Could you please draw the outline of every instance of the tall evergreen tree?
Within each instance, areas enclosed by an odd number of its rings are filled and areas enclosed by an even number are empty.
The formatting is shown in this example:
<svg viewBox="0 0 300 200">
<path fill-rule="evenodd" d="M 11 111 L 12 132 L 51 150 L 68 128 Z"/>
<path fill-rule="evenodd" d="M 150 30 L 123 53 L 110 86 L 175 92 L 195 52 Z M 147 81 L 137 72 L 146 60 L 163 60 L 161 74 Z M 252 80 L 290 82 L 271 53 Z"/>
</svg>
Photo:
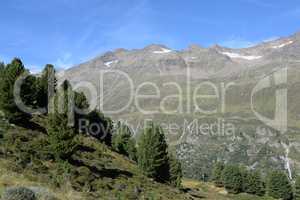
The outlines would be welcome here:
<svg viewBox="0 0 300 200">
<path fill-rule="evenodd" d="M 88 110 L 89 108 L 89 104 L 88 100 L 83 92 L 74 92 L 74 102 L 75 108 L 74 113 L 75 121 L 74 125 L 77 132 L 85 133 L 90 135 L 105 143 L 106 145 L 111 146 L 112 144 L 112 136 L 113 124 L 112 120 L 108 117 L 105 117 L 103 113 L 96 109 L 92 111 Z"/>
<path fill-rule="evenodd" d="M 174 155 L 170 154 L 169 157 L 170 173 L 170 182 L 172 186 L 179 188 L 181 187 L 181 181 L 183 176 L 182 171 L 181 163 L 179 161 Z"/>
<path fill-rule="evenodd" d="M 57 85 L 57 80 L 55 76 L 55 70 L 53 65 L 49 64 L 47 64 L 43 70 L 41 75 L 38 79 L 37 89 L 38 97 L 37 102 L 39 107 L 41 108 L 45 108 L 47 113 L 48 110 L 48 99 L 50 99 L 54 96 Z"/>
<path fill-rule="evenodd" d="M 74 95 L 74 99 L 75 109 L 74 113 L 75 121 L 75 127 L 76 131 L 80 132 L 84 132 L 84 130 L 80 128 L 83 128 L 81 127 L 80 126 L 80 120 L 86 120 L 88 113 L 89 104 L 87 99 L 83 92 L 75 92 Z"/>
<path fill-rule="evenodd" d="M 4 78 L 5 68 L 5 64 L 1 62 L 0 65 L 0 93 L 1 91 L 1 85 L 3 86 L 5 80 Z M 2 110 L 1 112 L 1 93 L 0 96 L 0 116 L 3 117 L 5 116 L 3 116 L 4 114 Z"/>
<path fill-rule="evenodd" d="M 2 64 L 1 74 L 2 78 L 0 86 L 0 108 L 4 113 L 6 118 L 12 123 L 17 123 L 24 120 L 30 116 L 23 112 L 17 107 L 14 97 L 14 86 L 16 81 L 20 76 L 26 72 L 26 71 L 23 64 L 21 60 L 17 58 L 16 57 L 13 61 L 4 68 Z"/>
<path fill-rule="evenodd" d="M 219 162 L 215 164 L 212 171 L 212 181 L 214 182 L 215 186 L 219 187 L 223 187 L 224 185 L 222 178 L 222 173 L 225 167 L 224 163 L 220 162 Z"/>
<path fill-rule="evenodd" d="M 38 107 L 38 101 L 37 103 L 38 95 L 38 91 L 37 89 L 38 81 L 36 77 L 32 75 L 28 75 L 24 81 L 21 87 L 21 97 L 24 104 L 29 107 L 34 109 Z"/>
<path fill-rule="evenodd" d="M 113 148 L 118 152 L 129 157 L 131 159 L 135 161 L 136 161 L 137 157 L 136 156 L 136 143 L 132 133 L 129 127 L 126 125 L 119 122 L 117 126 L 116 131 L 113 136 L 112 145 Z"/>
<path fill-rule="evenodd" d="M 243 179 L 242 174 L 240 170 L 239 166 L 229 165 L 227 165 L 224 169 L 222 173 L 222 177 L 224 184 L 226 190 L 230 193 L 237 194 L 241 192 L 242 192 L 243 186 Z"/>
<path fill-rule="evenodd" d="M 142 132 L 138 147 L 138 164 L 140 168 L 147 176 L 155 179 L 156 181 L 165 182 L 169 180 L 169 169 L 168 152 L 168 148 L 162 128 L 150 122 Z"/>
<path fill-rule="evenodd" d="M 1 62 L 0 63 L 0 81 L 2 81 L 3 74 L 5 69 L 5 64 Z"/>
<path fill-rule="evenodd" d="M 75 139 L 76 134 L 74 128 L 70 125 L 69 120 L 69 116 L 73 111 L 72 103 L 70 101 L 72 98 L 73 92 L 69 83 L 65 81 L 60 88 L 54 98 L 54 112 L 49 113 L 48 118 L 47 126 L 47 130 L 49 137 L 49 141 L 50 147 L 55 156 L 56 160 L 65 160 L 73 154 L 77 147 L 77 143 Z"/>
<path fill-rule="evenodd" d="M 86 130 L 88 134 L 92 136 L 105 143 L 106 145 L 111 146 L 112 144 L 112 136 L 113 124 L 112 120 L 108 117 L 105 117 L 104 114 L 97 110 L 93 110 L 93 111 L 89 113 L 86 117 L 88 130 Z"/>
<path fill-rule="evenodd" d="M 268 195 L 274 198 L 278 199 L 289 200 L 293 199 L 293 189 L 291 184 L 287 176 L 284 172 L 280 171 L 274 171 L 270 173 L 268 177 L 267 187 Z"/>
<path fill-rule="evenodd" d="M 296 180 L 295 187 L 295 200 L 300 200 L 300 176 L 298 176 Z"/>
</svg>

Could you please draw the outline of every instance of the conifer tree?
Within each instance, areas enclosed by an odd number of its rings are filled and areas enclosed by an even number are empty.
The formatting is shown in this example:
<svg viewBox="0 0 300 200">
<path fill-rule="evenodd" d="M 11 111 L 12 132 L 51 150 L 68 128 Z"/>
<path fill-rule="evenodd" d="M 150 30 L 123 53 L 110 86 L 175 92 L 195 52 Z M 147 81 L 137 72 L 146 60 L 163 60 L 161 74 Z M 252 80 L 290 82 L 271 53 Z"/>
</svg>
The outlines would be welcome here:
<svg viewBox="0 0 300 200">
<path fill-rule="evenodd" d="M 243 192 L 245 192 L 249 194 L 253 194 L 259 196 L 263 196 L 265 193 L 265 185 L 262 179 L 260 172 L 255 170 L 251 170 L 253 171 L 247 171 L 244 173 L 243 180 Z"/>
<path fill-rule="evenodd" d="M 89 113 L 86 117 L 88 130 L 86 130 L 88 134 L 92 136 L 105 143 L 106 145 L 111 146 L 112 144 L 112 136 L 113 124 L 112 120 L 108 117 L 105 117 L 101 112 L 97 110 L 93 110 L 93 111 Z"/>
<path fill-rule="evenodd" d="M 280 171 L 274 171 L 270 173 L 268 177 L 267 187 L 268 195 L 274 198 L 278 199 L 289 200 L 293 199 L 293 189 L 291 184 L 287 176 L 284 172 Z"/>
<path fill-rule="evenodd" d="M 2 80 L 3 75 L 5 68 L 5 64 L 1 62 L 0 63 L 0 83 Z"/>
<path fill-rule="evenodd" d="M 76 134 L 74 128 L 69 122 L 69 116 L 73 111 L 72 102 L 70 102 L 72 98 L 73 92 L 70 85 L 68 81 L 65 81 L 60 88 L 54 98 L 54 110 L 48 114 L 47 131 L 49 136 L 49 140 L 50 148 L 55 156 L 56 160 L 65 160 L 73 154 L 77 147 L 77 143 L 75 139 Z"/>
<path fill-rule="evenodd" d="M 224 184 L 226 190 L 230 193 L 237 194 L 241 192 L 242 192 L 243 186 L 243 179 L 242 174 L 240 170 L 239 166 L 229 165 L 227 165 L 224 169 L 222 173 L 222 177 Z"/>
<path fill-rule="evenodd" d="M 32 75 L 28 75 L 25 79 L 23 83 L 22 82 L 21 91 L 21 95 L 22 101 L 26 106 L 34 109 L 38 107 L 38 103 L 37 101 L 38 97 L 38 93 L 37 89 L 38 81 L 36 77 Z"/>
<path fill-rule="evenodd" d="M 0 65 L 0 89 L 1 91 L 1 86 L 5 85 L 4 84 L 4 79 L 5 81 L 4 77 L 5 69 L 5 64 L 1 62 Z M 5 117 L 3 116 L 1 115 L 4 115 L 3 111 L 1 111 L 1 93 L 0 96 L 0 111 L 1 117 Z"/>
<path fill-rule="evenodd" d="M 2 64 L 1 75 L 0 93 L 0 108 L 4 113 L 6 118 L 12 123 L 17 123 L 21 121 L 23 121 L 29 117 L 30 116 L 23 112 L 17 107 L 14 97 L 14 86 L 16 81 L 20 76 L 26 72 L 26 71 L 23 64 L 21 60 L 17 58 L 16 57 L 13 61 L 4 68 Z"/>
<path fill-rule="evenodd" d="M 86 120 L 89 110 L 88 112 L 89 105 L 88 101 L 86 97 L 83 92 L 74 92 L 74 100 L 75 108 L 74 113 L 75 123 L 75 127 L 76 131 L 80 132 L 84 132 L 84 131 L 80 125 L 80 120 Z"/>
<path fill-rule="evenodd" d="M 170 182 L 172 186 L 179 188 L 181 187 L 181 181 L 183 176 L 182 171 L 181 163 L 179 161 L 174 155 L 170 154 L 169 157 L 170 173 Z"/>
<path fill-rule="evenodd" d="M 224 186 L 222 178 L 222 173 L 225 167 L 224 163 L 220 162 L 219 162 L 215 164 L 212 171 L 212 181 L 214 182 L 215 186 L 219 187 L 223 187 Z"/>
<path fill-rule="evenodd" d="M 117 126 L 116 131 L 113 136 L 113 139 L 112 146 L 115 150 L 121 154 L 128 156 L 131 159 L 135 161 L 136 161 L 136 146 L 135 148 L 136 143 L 132 133 L 129 127 L 126 125 L 119 122 Z"/>
<path fill-rule="evenodd" d="M 295 200 L 300 200 L 300 176 L 298 176 L 295 183 Z"/>
<path fill-rule="evenodd" d="M 142 132 L 138 147 L 138 164 L 140 168 L 145 174 L 147 176 L 161 182 L 165 182 L 169 181 L 169 169 L 168 148 L 162 128 L 150 122 Z"/>
<path fill-rule="evenodd" d="M 88 134 L 94 137 L 103 142 L 105 142 L 106 145 L 111 146 L 112 144 L 112 136 L 113 124 L 112 120 L 108 117 L 105 117 L 104 114 L 99 111 L 100 110 L 95 109 L 91 111 L 89 109 L 89 103 L 84 93 L 82 92 L 74 92 L 74 102 L 75 108 L 74 112 L 75 122 L 75 128 L 77 132 Z"/>
<path fill-rule="evenodd" d="M 55 76 L 55 70 L 53 65 L 49 64 L 47 64 L 43 70 L 41 75 L 38 79 L 37 89 L 38 95 L 37 103 L 40 108 L 45 108 L 47 113 L 48 109 L 49 103 L 48 99 L 50 99 L 54 96 L 57 85 L 57 80 Z"/>
</svg>

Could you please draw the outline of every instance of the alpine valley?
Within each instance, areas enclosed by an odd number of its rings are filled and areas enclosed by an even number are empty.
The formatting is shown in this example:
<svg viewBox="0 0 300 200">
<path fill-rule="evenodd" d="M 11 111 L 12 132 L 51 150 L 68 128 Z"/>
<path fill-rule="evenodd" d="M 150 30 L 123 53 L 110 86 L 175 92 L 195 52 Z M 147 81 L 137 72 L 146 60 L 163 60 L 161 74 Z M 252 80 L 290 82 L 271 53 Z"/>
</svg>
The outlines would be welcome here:
<svg viewBox="0 0 300 200">
<path fill-rule="evenodd" d="M 163 45 L 151 45 L 144 48 L 131 50 L 121 49 L 106 53 L 87 62 L 73 67 L 59 73 L 59 80 L 69 79 L 73 86 L 79 85 L 78 90 L 83 90 L 89 98 L 97 94 L 97 106 L 105 113 L 109 115 L 115 120 L 122 120 L 127 122 L 137 134 L 143 126 L 144 122 L 151 119 L 160 123 L 165 130 L 169 144 L 182 162 L 184 173 L 186 177 L 205 180 L 209 176 L 213 163 L 220 161 L 243 164 L 254 169 L 261 169 L 265 172 L 271 168 L 286 170 L 291 179 L 300 171 L 300 109 L 299 105 L 300 97 L 300 32 L 291 36 L 262 43 L 248 48 L 238 49 L 225 48 L 217 45 L 207 48 L 196 45 L 192 45 L 186 49 L 180 51 L 171 49 Z"/>
</svg>

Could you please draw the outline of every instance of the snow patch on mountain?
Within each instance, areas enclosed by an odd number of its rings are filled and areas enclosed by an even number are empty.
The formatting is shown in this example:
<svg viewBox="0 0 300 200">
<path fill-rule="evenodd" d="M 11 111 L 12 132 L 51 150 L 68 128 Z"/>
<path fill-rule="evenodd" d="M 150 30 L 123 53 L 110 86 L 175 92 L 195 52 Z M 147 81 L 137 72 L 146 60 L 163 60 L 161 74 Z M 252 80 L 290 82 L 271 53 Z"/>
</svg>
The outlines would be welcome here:
<svg viewBox="0 0 300 200">
<path fill-rule="evenodd" d="M 153 51 L 153 53 L 158 54 L 163 54 L 172 52 L 172 50 L 164 48 L 161 48 L 161 50 L 155 51 Z"/>
<path fill-rule="evenodd" d="M 289 41 L 280 45 L 277 45 L 272 47 L 273 49 L 277 49 L 282 48 L 295 42 L 293 41 Z"/>
<path fill-rule="evenodd" d="M 236 53 L 228 52 L 221 52 L 221 54 L 225 55 L 231 58 L 239 59 L 254 60 L 262 58 L 262 56 L 255 56 L 253 55 L 247 56 Z"/>
<path fill-rule="evenodd" d="M 104 63 L 104 65 L 108 66 L 106 67 L 111 67 L 111 65 L 119 62 L 118 60 L 112 60 L 114 61 L 109 61 Z"/>
</svg>

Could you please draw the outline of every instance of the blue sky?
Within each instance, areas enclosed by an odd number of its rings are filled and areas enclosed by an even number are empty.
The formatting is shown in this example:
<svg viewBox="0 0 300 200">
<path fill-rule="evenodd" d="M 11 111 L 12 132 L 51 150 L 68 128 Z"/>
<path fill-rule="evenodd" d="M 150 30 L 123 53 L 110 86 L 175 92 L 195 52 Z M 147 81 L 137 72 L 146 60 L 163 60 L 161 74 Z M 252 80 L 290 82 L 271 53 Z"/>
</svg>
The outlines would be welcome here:
<svg viewBox="0 0 300 200">
<path fill-rule="evenodd" d="M 217 43 L 221 45 L 238 48 L 248 46 L 262 41 L 292 34 L 300 30 L 300 0 L 229 0 L 225 1 L 219 0 L 187 0 L 183 1 L 171 0 L 51 0 L 47 1 L 35 0 L 2 0 L 0 4 L 0 60 L 8 62 L 15 56 L 20 57 L 28 68 L 34 72 L 50 62 L 60 68 L 66 68 L 88 60 L 106 51 L 121 47 L 129 49 L 140 48 L 153 43 L 163 44 L 175 49 L 183 49 L 192 44 L 198 44 L 202 46 L 210 46 Z"/>
</svg>

